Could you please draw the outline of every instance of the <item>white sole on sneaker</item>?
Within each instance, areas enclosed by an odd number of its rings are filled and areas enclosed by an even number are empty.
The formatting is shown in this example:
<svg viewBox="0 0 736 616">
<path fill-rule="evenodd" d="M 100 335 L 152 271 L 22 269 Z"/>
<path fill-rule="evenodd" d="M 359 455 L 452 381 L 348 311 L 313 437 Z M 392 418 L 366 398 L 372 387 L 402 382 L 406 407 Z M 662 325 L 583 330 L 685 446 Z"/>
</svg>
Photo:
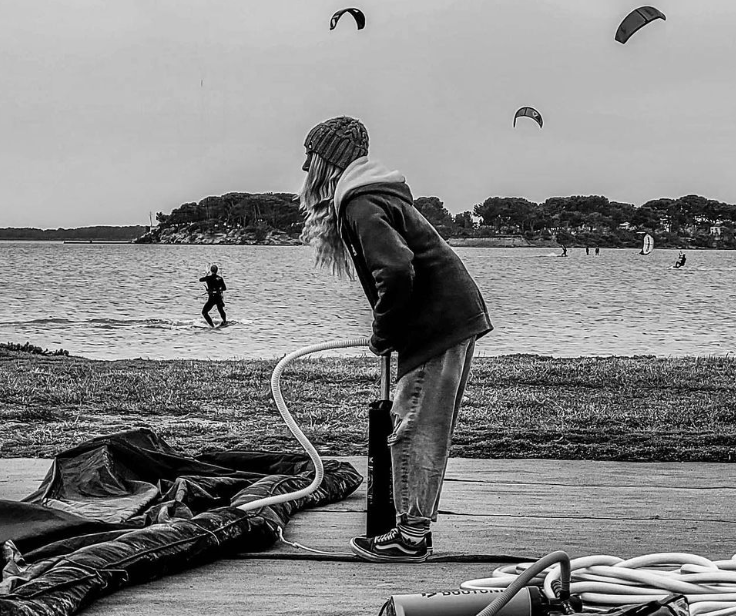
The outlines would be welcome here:
<svg viewBox="0 0 736 616">
<path fill-rule="evenodd" d="M 429 554 L 427 553 L 417 556 L 412 556 L 408 555 L 404 556 L 381 555 L 362 548 L 355 543 L 352 538 L 350 541 L 350 548 L 358 557 L 371 562 L 384 563 L 388 562 L 399 563 L 420 563 L 425 562 Z"/>
</svg>

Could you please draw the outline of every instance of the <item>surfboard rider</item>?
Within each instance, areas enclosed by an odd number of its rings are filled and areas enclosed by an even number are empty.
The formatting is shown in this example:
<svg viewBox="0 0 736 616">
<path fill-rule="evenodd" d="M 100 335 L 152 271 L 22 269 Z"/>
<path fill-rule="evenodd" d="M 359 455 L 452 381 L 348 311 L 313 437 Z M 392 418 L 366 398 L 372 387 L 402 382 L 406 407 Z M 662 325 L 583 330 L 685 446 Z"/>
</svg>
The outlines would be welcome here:
<svg viewBox="0 0 736 616">
<path fill-rule="evenodd" d="M 218 266 L 213 264 L 210 268 L 210 273 L 198 280 L 207 284 L 208 299 L 202 310 L 202 315 L 210 326 L 214 328 L 214 324 L 208 312 L 216 305 L 222 320 L 220 326 L 228 325 L 224 308 L 224 302 L 222 293 L 227 289 L 226 285 L 222 277 L 218 275 Z"/>
</svg>

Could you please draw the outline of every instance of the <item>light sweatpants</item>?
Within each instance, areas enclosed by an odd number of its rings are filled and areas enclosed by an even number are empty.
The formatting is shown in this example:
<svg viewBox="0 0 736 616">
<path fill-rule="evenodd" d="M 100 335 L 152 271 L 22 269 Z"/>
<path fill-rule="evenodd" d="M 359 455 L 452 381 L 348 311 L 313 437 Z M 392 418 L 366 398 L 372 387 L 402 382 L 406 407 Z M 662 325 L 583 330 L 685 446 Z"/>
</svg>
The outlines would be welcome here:
<svg viewBox="0 0 736 616">
<path fill-rule="evenodd" d="M 398 524 L 423 525 L 436 521 L 442 487 L 453 433 L 471 365 L 475 344 L 475 335 L 405 374 L 397 383 L 391 412 L 394 429 L 388 440 L 392 455 L 394 501 Z"/>
</svg>

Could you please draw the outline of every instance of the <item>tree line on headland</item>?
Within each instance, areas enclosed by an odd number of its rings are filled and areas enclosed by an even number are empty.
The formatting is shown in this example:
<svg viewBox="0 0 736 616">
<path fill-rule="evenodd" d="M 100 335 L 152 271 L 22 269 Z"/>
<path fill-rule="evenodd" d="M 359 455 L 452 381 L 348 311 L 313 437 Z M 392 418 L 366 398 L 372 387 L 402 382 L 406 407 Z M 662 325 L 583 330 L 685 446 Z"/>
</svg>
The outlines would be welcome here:
<svg viewBox="0 0 736 616">
<path fill-rule="evenodd" d="M 649 201 L 639 206 L 609 200 L 602 196 L 552 197 L 539 204 L 519 197 L 490 197 L 467 211 L 452 215 L 437 196 L 416 198 L 413 204 L 445 238 L 470 245 L 475 241 L 480 245 L 503 245 L 503 239 L 515 241 L 509 245 L 549 246 L 556 243 L 567 246 L 634 247 L 640 245 L 642 231 L 651 234 L 657 247 L 736 249 L 736 206 L 696 195 L 687 195 L 676 199 L 664 198 Z M 292 193 L 248 193 L 234 192 L 180 205 L 169 214 L 159 212 L 156 216 L 158 225 L 152 228 L 141 226 L 99 226 L 68 229 L 0 228 L 0 240 L 25 240 L 134 241 L 138 243 L 298 244 L 304 218 Z"/>
<path fill-rule="evenodd" d="M 696 195 L 687 195 L 676 199 L 664 198 L 649 201 L 639 206 L 595 196 L 552 197 L 539 204 L 517 197 L 491 197 L 467 211 L 452 215 L 437 196 L 415 198 L 414 205 L 446 239 L 515 237 L 524 239 L 527 245 L 548 245 L 555 242 L 565 246 L 635 247 L 641 243 L 642 232 L 652 234 L 658 247 L 736 249 L 736 206 Z M 136 241 L 143 243 L 297 243 L 303 224 L 303 216 L 294 195 L 289 193 L 238 193 L 207 197 L 199 202 L 185 203 L 168 214 L 156 213 L 158 225 Z"/>
</svg>

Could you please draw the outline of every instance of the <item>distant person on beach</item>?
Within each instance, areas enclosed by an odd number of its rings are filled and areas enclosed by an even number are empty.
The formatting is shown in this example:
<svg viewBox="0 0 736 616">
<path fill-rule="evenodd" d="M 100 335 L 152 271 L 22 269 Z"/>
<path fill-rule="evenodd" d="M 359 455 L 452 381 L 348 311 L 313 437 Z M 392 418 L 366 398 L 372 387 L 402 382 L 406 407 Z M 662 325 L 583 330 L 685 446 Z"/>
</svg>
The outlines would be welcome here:
<svg viewBox="0 0 736 616">
<path fill-rule="evenodd" d="M 389 169 L 368 156 L 369 137 L 366 128 L 359 120 L 344 116 L 332 118 L 312 128 L 306 138 L 305 182 L 299 195 L 301 209 L 307 214 L 301 239 L 315 248 L 315 262 L 341 277 L 357 274 L 374 313 L 369 349 L 379 357 L 395 351 L 398 356 L 397 380 L 391 413 L 394 429 L 388 441 L 391 450 L 396 526 L 384 535 L 352 538 L 350 548 L 361 559 L 376 562 L 423 562 L 429 554 L 430 524 L 435 522 L 453 433 L 471 365 L 476 339 L 493 329 L 486 307 L 477 285 L 458 256 L 413 205 L 413 196 L 401 173 Z"/>
<path fill-rule="evenodd" d="M 205 282 L 207 286 L 208 299 L 202 310 L 202 314 L 209 325 L 214 328 L 214 324 L 209 314 L 211 309 L 216 305 L 222 320 L 220 326 L 228 325 L 224 308 L 223 292 L 227 288 L 222 277 L 218 275 L 218 266 L 213 264 L 210 268 L 210 273 L 198 280 L 201 282 Z"/>
<path fill-rule="evenodd" d="M 600 248 L 597 246 L 596 246 L 595 250 L 595 254 L 597 257 L 600 253 Z"/>
<path fill-rule="evenodd" d="M 585 247 L 586 255 L 589 255 L 590 253 L 589 245 Z"/>
<path fill-rule="evenodd" d="M 678 258 L 678 259 L 674 267 L 679 268 L 684 266 L 686 261 L 686 257 L 684 253 L 680 251 Z"/>
</svg>

